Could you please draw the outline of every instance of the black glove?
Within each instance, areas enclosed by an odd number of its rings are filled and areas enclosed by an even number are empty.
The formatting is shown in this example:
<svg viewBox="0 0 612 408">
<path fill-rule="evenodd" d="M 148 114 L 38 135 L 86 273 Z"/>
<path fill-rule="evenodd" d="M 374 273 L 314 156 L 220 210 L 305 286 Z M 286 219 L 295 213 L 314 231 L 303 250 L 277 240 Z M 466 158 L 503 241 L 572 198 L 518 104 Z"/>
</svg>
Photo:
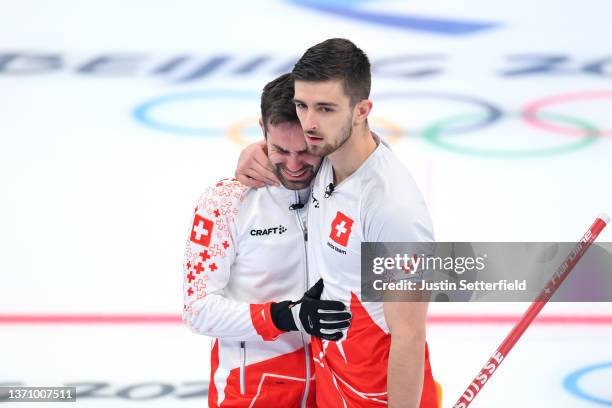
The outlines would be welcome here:
<svg viewBox="0 0 612 408">
<path fill-rule="evenodd" d="M 308 290 L 298 302 L 286 301 L 271 304 L 271 310 L 272 321 L 278 329 L 285 331 L 304 331 L 309 334 L 323 339 L 335 341 L 340 340 L 343 336 L 342 330 L 350 327 L 351 314 L 349 311 L 345 311 L 346 307 L 343 302 L 331 300 L 320 300 L 324 285 L 321 278 L 317 283 Z"/>
</svg>

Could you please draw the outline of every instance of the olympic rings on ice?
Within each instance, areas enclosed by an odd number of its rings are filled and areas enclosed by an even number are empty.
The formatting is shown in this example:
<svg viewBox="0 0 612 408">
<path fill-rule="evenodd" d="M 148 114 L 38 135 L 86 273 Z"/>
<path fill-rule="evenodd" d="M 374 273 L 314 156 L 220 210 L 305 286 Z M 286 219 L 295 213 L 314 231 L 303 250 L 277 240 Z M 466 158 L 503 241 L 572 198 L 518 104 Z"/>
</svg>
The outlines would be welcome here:
<svg viewBox="0 0 612 408">
<path fill-rule="evenodd" d="M 374 101 L 417 99 L 458 102 L 470 107 L 450 117 L 437 118 L 433 123 L 429 123 L 422 129 L 409 129 L 398 122 L 376 114 L 371 116 L 372 127 L 384 131 L 384 135 L 391 144 L 411 135 L 423 136 L 424 140 L 439 148 L 456 153 L 481 157 L 506 158 L 522 158 L 558 155 L 573 152 L 590 145 L 604 136 L 612 135 L 612 130 L 602 130 L 589 121 L 569 115 L 543 111 L 550 107 L 569 102 L 606 98 L 612 98 L 612 91 L 583 91 L 549 96 L 530 102 L 518 113 L 507 113 L 495 104 L 477 97 L 446 92 L 395 90 L 375 93 L 372 97 Z M 137 106 L 132 113 L 133 118 L 141 124 L 159 131 L 189 136 L 211 137 L 226 137 L 233 142 L 243 145 L 249 142 L 245 135 L 260 135 L 256 118 L 252 117 L 231 124 L 214 127 L 187 125 L 167 114 L 174 112 L 185 104 L 212 101 L 220 109 L 236 110 L 236 115 L 240 116 L 244 113 L 234 107 L 237 101 L 252 103 L 257 107 L 260 96 L 258 92 L 235 90 L 211 90 L 202 92 L 179 93 L 156 97 Z M 518 117 L 524 119 L 527 124 L 538 129 L 560 134 L 577 136 L 575 140 L 555 146 L 520 148 L 490 148 L 461 145 L 459 136 L 480 131 L 506 118 L 514 119 Z M 474 113 L 474 108 L 478 109 L 480 113 Z"/>
</svg>

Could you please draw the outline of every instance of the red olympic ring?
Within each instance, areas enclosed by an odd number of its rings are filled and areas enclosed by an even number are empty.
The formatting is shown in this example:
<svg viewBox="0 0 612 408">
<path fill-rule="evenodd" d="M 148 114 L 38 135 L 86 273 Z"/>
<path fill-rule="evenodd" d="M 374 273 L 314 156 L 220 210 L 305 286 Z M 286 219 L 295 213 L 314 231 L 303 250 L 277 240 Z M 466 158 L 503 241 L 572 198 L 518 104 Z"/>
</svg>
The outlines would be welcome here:
<svg viewBox="0 0 612 408">
<path fill-rule="evenodd" d="M 538 117 L 539 111 L 546 107 L 557 104 L 585 99 L 606 98 L 612 98 L 612 91 L 583 91 L 578 92 L 554 95 L 543 98 L 529 103 L 523 110 L 523 116 L 527 123 L 533 126 L 546 130 L 570 135 L 581 136 L 585 135 L 584 131 L 555 124 L 546 122 Z M 597 135 L 602 136 L 612 136 L 612 130 L 599 130 Z"/>
</svg>

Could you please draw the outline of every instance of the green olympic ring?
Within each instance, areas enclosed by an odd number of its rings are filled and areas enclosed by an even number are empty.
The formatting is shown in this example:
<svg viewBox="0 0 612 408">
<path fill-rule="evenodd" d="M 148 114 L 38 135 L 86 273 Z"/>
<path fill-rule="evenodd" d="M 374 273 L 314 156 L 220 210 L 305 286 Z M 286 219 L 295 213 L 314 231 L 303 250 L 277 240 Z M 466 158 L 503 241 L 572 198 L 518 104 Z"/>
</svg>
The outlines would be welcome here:
<svg viewBox="0 0 612 408">
<path fill-rule="evenodd" d="M 423 135 L 424 139 L 435 146 L 448 151 L 477 156 L 499 158 L 522 158 L 557 155 L 572 152 L 585 147 L 599 140 L 599 131 L 594 125 L 588 122 L 568 116 L 554 115 L 548 113 L 539 115 L 546 119 L 572 125 L 586 131 L 585 135 L 569 144 L 558 147 L 552 147 L 538 148 L 529 150 L 519 149 L 508 150 L 479 148 L 462 146 L 452 144 L 447 141 L 451 139 L 456 140 L 458 136 L 447 137 L 443 139 L 441 135 L 445 128 L 452 125 L 466 121 L 474 120 L 477 116 L 472 114 L 455 116 L 437 121 L 424 130 Z M 512 114 L 513 117 L 521 117 L 521 114 Z"/>
</svg>

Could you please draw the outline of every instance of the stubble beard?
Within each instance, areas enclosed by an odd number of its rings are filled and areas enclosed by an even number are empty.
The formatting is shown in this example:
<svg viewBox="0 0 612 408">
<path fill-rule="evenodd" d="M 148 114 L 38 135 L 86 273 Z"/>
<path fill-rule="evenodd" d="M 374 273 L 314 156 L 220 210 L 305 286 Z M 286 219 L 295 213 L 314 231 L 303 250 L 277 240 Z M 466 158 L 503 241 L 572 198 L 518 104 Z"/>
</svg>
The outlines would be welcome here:
<svg viewBox="0 0 612 408">
<path fill-rule="evenodd" d="M 319 157 L 324 157 L 338 150 L 349 140 L 352 135 L 352 118 L 349 119 L 345 126 L 340 131 L 341 136 L 336 143 L 331 142 L 326 144 L 316 145 L 311 145 L 307 143 L 307 148 L 309 153 Z"/>
</svg>

